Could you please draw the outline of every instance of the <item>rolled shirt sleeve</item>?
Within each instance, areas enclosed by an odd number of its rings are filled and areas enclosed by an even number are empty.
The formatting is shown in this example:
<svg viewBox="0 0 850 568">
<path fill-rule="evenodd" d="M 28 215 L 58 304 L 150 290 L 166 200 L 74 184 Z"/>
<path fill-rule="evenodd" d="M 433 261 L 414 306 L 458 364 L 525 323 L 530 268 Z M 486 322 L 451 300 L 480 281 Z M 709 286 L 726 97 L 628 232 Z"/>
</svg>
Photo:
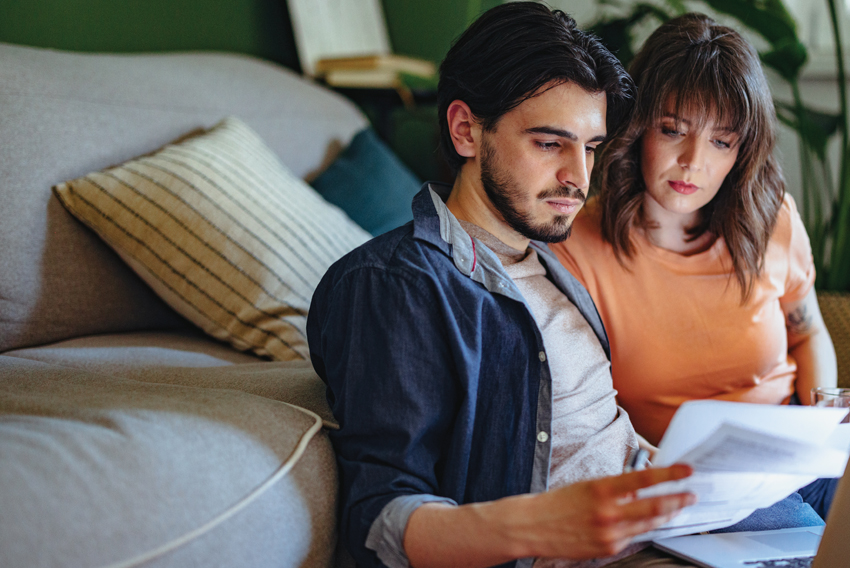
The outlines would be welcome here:
<svg viewBox="0 0 850 568">
<path fill-rule="evenodd" d="M 366 542 L 366 548 L 375 551 L 381 562 L 390 568 L 408 568 L 409 561 L 403 546 L 403 539 L 410 515 L 420 506 L 427 503 L 442 503 L 457 506 L 455 500 L 431 495 L 409 495 L 396 498 L 385 506 L 370 528 Z"/>
</svg>

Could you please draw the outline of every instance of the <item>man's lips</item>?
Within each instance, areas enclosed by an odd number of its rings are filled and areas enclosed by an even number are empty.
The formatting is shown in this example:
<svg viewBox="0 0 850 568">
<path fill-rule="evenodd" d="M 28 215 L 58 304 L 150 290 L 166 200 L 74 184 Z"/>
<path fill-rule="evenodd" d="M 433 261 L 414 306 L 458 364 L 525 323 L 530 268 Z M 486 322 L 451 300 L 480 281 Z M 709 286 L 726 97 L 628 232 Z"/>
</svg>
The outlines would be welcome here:
<svg viewBox="0 0 850 568">
<path fill-rule="evenodd" d="M 582 205 L 582 201 L 575 199 L 547 199 L 546 203 L 562 215 L 570 215 L 577 211 Z"/>
<path fill-rule="evenodd" d="M 681 194 L 685 195 L 689 195 L 694 193 L 700 188 L 693 184 L 683 181 L 668 181 L 668 183 L 673 190 Z"/>
</svg>

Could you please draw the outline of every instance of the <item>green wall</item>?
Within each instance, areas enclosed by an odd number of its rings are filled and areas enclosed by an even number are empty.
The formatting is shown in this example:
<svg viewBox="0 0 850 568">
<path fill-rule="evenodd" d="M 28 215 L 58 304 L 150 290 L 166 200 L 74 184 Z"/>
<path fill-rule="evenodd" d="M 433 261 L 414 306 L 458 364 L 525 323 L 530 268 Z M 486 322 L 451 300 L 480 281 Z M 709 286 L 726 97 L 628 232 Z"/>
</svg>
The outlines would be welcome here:
<svg viewBox="0 0 850 568">
<path fill-rule="evenodd" d="M 284 1 L 276 0 L 1 0 L 0 5 L 0 41 L 19 44 L 79 51 L 132 52 L 192 50 L 224 50 L 251 54 L 291 66 L 297 65 L 296 53 Z"/>
<path fill-rule="evenodd" d="M 81 51 L 129 52 L 191 50 L 222 50 L 253 54 L 297 69 L 297 57 L 285 0 L 1 0 L 0 5 L 0 41 L 36 46 Z M 480 11 L 497 4 L 502 0 L 383 0 L 390 38 L 396 52 L 441 61 L 453 40 Z"/>
<path fill-rule="evenodd" d="M 442 60 L 454 39 L 472 22 L 479 13 L 501 3 L 501 0 L 429 0 L 425 1 L 407 0 L 383 0 L 384 10 L 391 42 L 395 52 L 417 56 L 437 62 Z"/>
<path fill-rule="evenodd" d="M 148 52 L 194 50 L 215 50 L 245 53 L 274 61 L 296 70 L 300 70 L 292 31 L 285 0 L 0 0 L 0 42 L 87 52 Z M 480 12 L 498 4 L 503 0 L 382 0 L 391 42 L 395 52 L 424 58 L 440 62 L 453 41 Z M 391 146 L 421 179 L 446 179 L 447 173 L 437 155 L 436 111 L 434 107 L 422 107 L 411 110 L 398 108 L 393 112 L 394 128 L 389 140 Z M 374 109 L 364 109 L 372 116 Z"/>
</svg>

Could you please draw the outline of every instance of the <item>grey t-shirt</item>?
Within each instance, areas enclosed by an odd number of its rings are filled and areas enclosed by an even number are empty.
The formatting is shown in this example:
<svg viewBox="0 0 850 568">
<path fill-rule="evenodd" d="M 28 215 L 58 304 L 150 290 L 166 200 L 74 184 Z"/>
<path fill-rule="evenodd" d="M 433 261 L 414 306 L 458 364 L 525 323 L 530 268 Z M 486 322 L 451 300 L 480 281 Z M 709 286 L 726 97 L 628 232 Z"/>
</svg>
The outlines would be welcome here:
<svg viewBox="0 0 850 568">
<path fill-rule="evenodd" d="M 549 487 L 554 488 L 593 478 L 621 474 L 631 453 L 637 449 L 637 438 L 626 412 L 617 405 L 610 370 L 610 364 L 594 332 L 579 311 L 569 300 L 546 276 L 546 271 L 533 248 L 522 251 L 511 248 L 486 231 L 475 225 L 460 221 L 465 230 L 495 253 L 523 296 L 541 332 L 552 377 L 553 406 L 552 431 L 552 452 Z"/>
<path fill-rule="evenodd" d="M 473 224 L 459 221 L 467 233 L 495 253 L 523 296 L 541 332 L 552 379 L 552 455 L 550 463 L 549 488 L 554 489 L 577 482 L 622 473 L 630 455 L 638 449 L 636 434 L 626 412 L 616 403 L 609 361 L 592 329 L 576 307 L 548 278 L 536 252 L 531 248 L 521 251 L 508 246 L 488 232 Z M 630 546 L 618 555 L 609 558 L 575 562 L 562 559 L 548 559 L 536 561 L 535 566 L 579 567 L 601 566 L 634 553 L 643 546 Z"/>
</svg>

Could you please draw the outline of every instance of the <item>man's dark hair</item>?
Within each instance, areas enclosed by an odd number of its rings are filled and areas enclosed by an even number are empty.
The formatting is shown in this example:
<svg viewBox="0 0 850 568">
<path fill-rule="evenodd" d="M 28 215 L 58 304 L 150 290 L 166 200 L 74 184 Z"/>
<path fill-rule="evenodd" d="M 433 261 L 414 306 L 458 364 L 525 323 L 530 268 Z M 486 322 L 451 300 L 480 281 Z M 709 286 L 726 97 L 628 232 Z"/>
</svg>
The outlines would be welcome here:
<svg viewBox="0 0 850 568">
<path fill-rule="evenodd" d="M 485 131 L 493 131 L 502 116 L 538 92 L 540 88 L 552 82 L 563 83 L 572 82 L 589 92 L 605 92 L 607 97 L 607 122 L 609 131 L 629 114 L 634 96 L 634 84 L 619 61 L 593 36 L 577 28 L 575 20 L 561 11 L 554 10 L 535 2 L 510 2 L 493 8 L 484 13 L 456 40 L 441 65 L 437 99 L 440 129 L 440 146 L 449 165 L 457 172 L 466 160 L 455 151 L 447 125 L 447 108 L 456 99 L 467 104 Z"/>
</svg>

